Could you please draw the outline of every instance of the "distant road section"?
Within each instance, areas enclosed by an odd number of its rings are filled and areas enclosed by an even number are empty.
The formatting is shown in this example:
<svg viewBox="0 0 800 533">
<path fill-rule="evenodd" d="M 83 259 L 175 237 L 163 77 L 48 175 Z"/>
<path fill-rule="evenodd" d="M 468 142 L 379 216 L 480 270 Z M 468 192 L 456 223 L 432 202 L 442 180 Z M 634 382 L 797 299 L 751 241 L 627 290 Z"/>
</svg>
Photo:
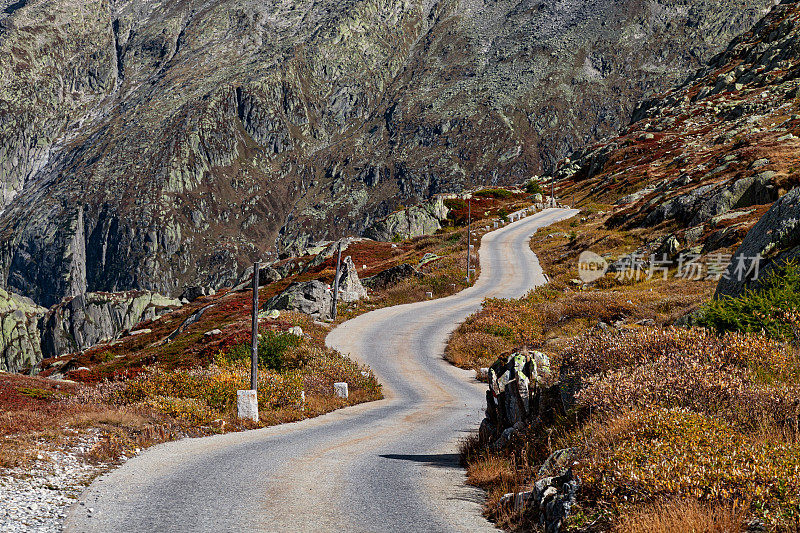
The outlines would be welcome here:
<svg viewBox="0 0 800 533">
<path fill-rule="evenodd" d="M 341 410 L 317 418 L 258 430 L 168 443 L 152 448 L 96 481 L 74 507 L 66 523 L 66 531 L 82 532 L 217 531 L 283 531 L 414 532 L 494 531 L 493 526 L 481 516 L 483 492 L 465 485 L 457 454 L 458 440 L 475 430 L 483 417 L 484 389 L 472 373 L 448 365 L 442 356 L 448 337 L 461 321 L 477 310 L 486 297 L 519 297 L 546 281 L 537 259 L 528 246 L 531 235 L 539 228 L 576 215 L 574 210 L 548 209 L 483 236 L 480 249 L 481 276 L 474 286 L 450 297 L 377 310 L 344 323 L 328 335 L 328 345 L 370 366 L 383 384 L 386 399 Z"/>
</svg>

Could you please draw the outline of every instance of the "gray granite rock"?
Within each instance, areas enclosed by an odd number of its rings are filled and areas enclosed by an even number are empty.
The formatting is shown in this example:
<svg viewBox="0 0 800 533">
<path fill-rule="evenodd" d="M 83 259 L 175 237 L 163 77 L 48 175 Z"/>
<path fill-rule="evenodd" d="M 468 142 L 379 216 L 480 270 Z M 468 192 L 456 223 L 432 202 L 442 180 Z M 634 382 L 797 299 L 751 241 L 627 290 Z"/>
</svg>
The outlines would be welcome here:
<svg viewBox="0 0 800 533">
<path fill-rule="evenodd" d="M 0 371 L 11 372 L 17 372 L 28 369 L 33 370 L 42 359 L 40 335 L 38 324 L 40 319 L 48 310 L 36 305 L 32 300 L 0 289 L 0 321 L 2 328 L 0 334 Z"/>
<path fill-rule="evenodd" d="M 293 283 L 283 291 L 266 302 L 262 308 L 266 310 L 288 310 L 300 312 L 322 320 L 330 319 L 332 310 L 332 295 L 326 283 L 318 280 Z"/>
<path fill-rule="evenodd" d="M 740 279 L 736 272 L 740 259 L 747 261 L 760 254 L 764 258 L 760 266 L 759 279 L 762 279 L 770 274 L 776 266 L 788 260 L 800 258 L 800 186 L 789 192 L 779 199 L 748 233 L 735 253 L 727 270 L 727 277 L 721 278 L 716 291 L 716 297 L 727 296 L 738 296 L 748 289 L 757 289 L 759 284 L 757 279 Z"/>
<path fill-rule="evenodd" d="M 54 357 L 69 353 L 79 352 L 97 344 L 117 339 L 125 330 L 130 330 L 140 322 L 152 320 L 182 305 L 178 300 L 167 298 L 149 291 L 131 291 L 120 293 L 90 293 L 65 300 L 50 309 L 42 319 L 42 352 L 45 357 Z"/>
</svg>

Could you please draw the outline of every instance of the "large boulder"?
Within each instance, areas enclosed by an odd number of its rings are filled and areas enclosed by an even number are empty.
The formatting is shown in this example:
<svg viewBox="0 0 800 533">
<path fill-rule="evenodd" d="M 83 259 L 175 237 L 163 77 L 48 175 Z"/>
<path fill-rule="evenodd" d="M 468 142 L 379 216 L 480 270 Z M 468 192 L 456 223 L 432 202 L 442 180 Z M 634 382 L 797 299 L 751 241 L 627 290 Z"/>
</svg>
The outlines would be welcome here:
<svg viewBox="0 0 800 533">
<path fill-rule="evenodd" d="M 758 280 L 768 276 L 775 267 L 788 260 L 800 258 L 800 187 L 794 189 L 779 199 L 748 233 L 735 253 L 727 270 L 727 276 L 723 276 L 718 285 L 715 297 L 741 295 L 746 289 L 757 289 L 759 285 Z M 753 258 L 760 254 L 762 258 L 758 279 L 752 279 L 752 276 L 744 277 L 738 275 L 736 270 L 741 260 L 750 265 Z"/>
<path fill-rule="evenodd" d="M 217 292 L 213 288 L 202 286 L 193 285 L 186 287 L 180 297 L 180 300 L 186 300 L 191 302 L 205 296 L 213 295 Z"/>
<path fill-rule="evenodd" d="M 322 320 L 331 319 L 332 303 L 332 295 L 326 283 L 318 280 L 304 282 L 294 282 L 283 291 L 266 302 L 262 309 L 269 310 L 287 310 L 300 312 Z"/>
<path fill-rule="evenodd" d="M 362 280 L 363 285 L 374 290 L 384 290 L 399 283 L 402 280 L 414 277 L 418 278 L 422 277 L 422 273 L 417 270 L 410 264 L 400 264 L 383 271 L 371 277 Z"/>
<path fill-rule="evenodd" d="M 33 370 L 42 359 L 38 321 L 48 310 L 37 305 L 30 299 L 0 289 L 0 323 L 2 327 L 0 334 L 0 371 L 11 372 L 17 372 L 28 369 Z"/>
<path fill-rule="evenodd" d="M 367 292 L 360 280 L 357 273 L 357 269 L 351 257 L 347 256 L 342 263 L 339 278 L 339 290 L 338 297 L 341 301 L 348 302 L 353 302 L 367 298 Z"/>
<path fill-rule="evenodd" d="M 404 209 L 391 214 L 385 218 L 374 223 L 364 231 L 364 236 L 379 241 L 390 241 L 398 239 L 404 239 L 433 234 L 442 228 L 441 221 L 446 219 L 449 211 L 440 197 L 433 201 Z"/>
<path fill-rule="evenodd" d="M 111 341 L 119 337 L 124 331 L 132 329 L 140 322 L 152 320 L 180 306 L 181 302 L 149 291 L 130 291 L 118 293 L 89 293 L 64 300 L 59 304 L 52 307 L 42 319 L 41 325 L 42 335 L 42 352 L 45 357 L 56 357 L 65 354 L 79 352 L 98 344 Z"/>
</svg>

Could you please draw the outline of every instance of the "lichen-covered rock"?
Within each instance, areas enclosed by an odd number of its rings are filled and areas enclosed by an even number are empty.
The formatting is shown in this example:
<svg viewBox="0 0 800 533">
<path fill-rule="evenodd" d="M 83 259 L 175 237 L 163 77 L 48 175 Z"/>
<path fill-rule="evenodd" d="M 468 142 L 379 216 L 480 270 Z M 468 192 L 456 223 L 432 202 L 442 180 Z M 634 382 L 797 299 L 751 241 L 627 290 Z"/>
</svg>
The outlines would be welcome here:
<svg viewBox="0 0 800 533">
<path fill-rule="evenodd" d="M 17 372 L 28 369 L 34 371 L 35 367 L 43 359 L 40 344 L 40 334 L 38 328 L 38 321 L 46 313 L 46 309 L 36 305 L 32 300 L 0 289 L 0 371 L 11 372 Z"/>
<path fill-rule="evenodd" d="M 130 330 L 140 322 L 151 320 L 181 305 L 179 301 L 149 291 L 131 292 L 118 293 L 89 293 L 66 300 L 50 309 L 42 320 L 42 351 L 45 357 L 54 357 L 69 353 L 79 352 L 97 344 L 117 339 L 125 330 Z"/>
<path fill-rule="evenodd" d="M 775 266 L 787 261 L 800 258 L 800 187 L 797 187 L 779 199 L 748 233 L 734 254 L 724 277 L 719 281 L 715 297 L 728 296 L 738 296 L 748 289 L 758 289 L 758 280 L 768 276 Z M 736 271 L 742 257 L 748 269 L 756 255 L 761 255 L 763 259 L 759 267 L 759 276 L 757 280 L 752 276 L 739 276 Z"/>
<path fill-rule="evenodd" d="M 339 278 L 339 291 L 338 298 L 344 302 L 353 302 L 367 298 L 367 292 L 361 282 L 357 273 L 357 269 L 350 256 L 347 256 L 342 262 Z"/>
<path fill-rule="evenodd" d="M 300 312 L 322 320 L 330 319 L 332 311 L 332 295 L 326 283 L 317 280 L 306 282 L 294 282 L 283 291 L 266 302 L 263 307 L 264 310 L 288 310 Z"/>
<path fill-rule="evenodd" d="M 545 533 L 558 533 L 565 519 L 570 515 L 572 508 L 576 502 L 580 482 L 570 467 L 560 475 L 551 477 L 545 477 L 535 482 L 533 490 L 517 493 L 508 493 L 501 498 L 500 503 L 513 508 L 516 512 L 524 512 L 532 516 Z"/>
<path fill-rule="evenodd" d="M 422 277 L 422 273 L 415 269 L 412 265 L 403 263 L 390 268 L 368 278 L 362 280 L 363 285 L 374 290 L 383 290 L 395 285 L 401 281 L 410 278 L 417 278 Z"/>
<path fill-rule="evenodd" d="M 411 207 L 396 212 L 372 224 L 363 234 L 367 237 L 379 241 L 391 241 L 397 239 L 404 239 L 433 234 L 441 228 L 441 222 L 447 218 L 448 210 L 442 199 L 438 198 L 434 201 Z"/>
</svg>

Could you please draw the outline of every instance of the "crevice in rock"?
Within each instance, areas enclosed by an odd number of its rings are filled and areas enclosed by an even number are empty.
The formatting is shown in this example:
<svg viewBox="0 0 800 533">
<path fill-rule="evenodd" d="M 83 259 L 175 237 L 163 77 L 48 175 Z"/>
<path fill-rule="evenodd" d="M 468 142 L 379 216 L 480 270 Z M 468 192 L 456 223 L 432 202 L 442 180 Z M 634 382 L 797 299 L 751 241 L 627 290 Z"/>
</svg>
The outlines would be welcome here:
<svg viewBox="0 0 800 533">
<path fill-rule="evenodd" d="M 118 85 L 124 78 L 124 67 L 123 63 L 124 55 L 123 48 L 120 43 L 119 33 L 120 29 L 120 24 L 119 19 L 115 19 L 112 23 L 112 28 L 115 50 L 115 65 Z"/>
</svg>

